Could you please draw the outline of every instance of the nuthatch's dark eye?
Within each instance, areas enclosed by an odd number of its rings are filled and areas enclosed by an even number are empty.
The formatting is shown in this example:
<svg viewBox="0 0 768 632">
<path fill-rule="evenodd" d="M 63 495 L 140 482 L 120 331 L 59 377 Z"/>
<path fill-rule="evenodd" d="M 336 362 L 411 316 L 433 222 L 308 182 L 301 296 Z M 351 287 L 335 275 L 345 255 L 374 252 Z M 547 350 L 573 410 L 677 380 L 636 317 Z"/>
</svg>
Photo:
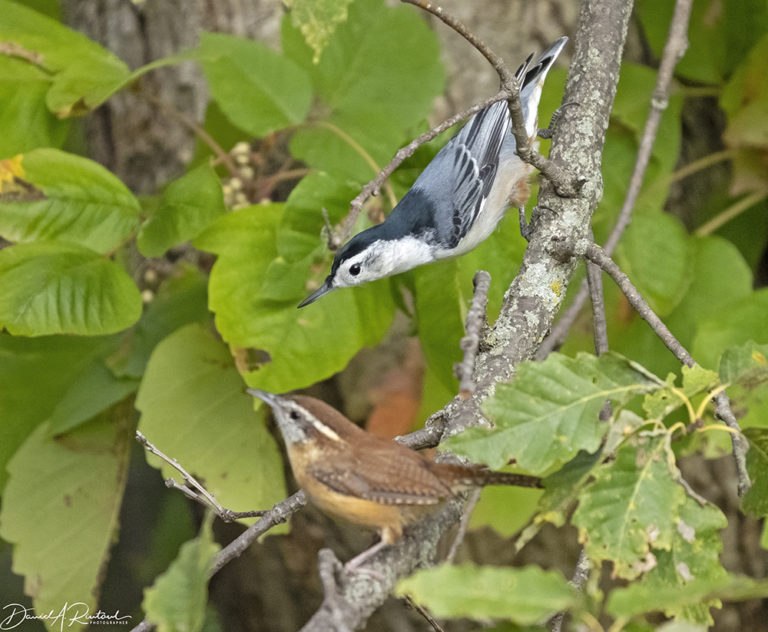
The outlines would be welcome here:
<svg viewBox="0 0 768 632">
<path fill-rule="evenodd" d="M 300 416 L 298 412 L 294 410 L 291 410 L 289 414 L 290 419 L 296 421 L 300 419 Z"/>
<path fill-rule="evenodd" d="M 353 276 L 357 276 L 361 271 L 361 266 L 358 264 L 353 264 L 349 269 L 350 274 Z"/>
</svg>

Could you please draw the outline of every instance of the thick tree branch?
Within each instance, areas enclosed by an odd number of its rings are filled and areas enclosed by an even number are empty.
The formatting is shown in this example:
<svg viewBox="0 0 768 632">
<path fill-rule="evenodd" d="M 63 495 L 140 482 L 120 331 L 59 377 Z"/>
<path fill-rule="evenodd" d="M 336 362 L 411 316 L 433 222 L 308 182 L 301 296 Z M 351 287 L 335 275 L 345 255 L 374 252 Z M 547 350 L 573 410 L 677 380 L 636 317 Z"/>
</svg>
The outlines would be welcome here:
<svg viewBox="0 0 768 632">
<path fill-rule="evenodd" d="M 586 179 L 579 197 L 563 200 L 545 180 L 539 204 L 556 212 L 537 216 L 535 231 L 525 255 L 519 273 L 506 294 L 499 319 L 487 333 L 475 363 L 476 392 L 468 399 L 456 398 L 437 415 L 438 423 L 428 427 L 421 439 L 431 440 L 437 433 L 433 428 L 439 427 L 445 435 L 473 425 L 486 424 L 479 405 L 493 390 L 496 383 L 510 378 L 517 363 L 530 358 L 550 327 L 562 301 L 575 264 L 572 259 L 555 256 L 548 247 L 553 238 L 588 238 L 591 214 L 601 196 L 600 158 L 619 73 L 621 55 L 632 3 L 621 0 L 585 0 L 581 11 L 575 51 L 566 88 L 566 100 L 582 104 L 559 124 L 552 146 L 552 157 L 557 165 L 567 165 Z M 439 538 L 461 515 L 460 504 L 452 503 L 417 526 L 402 541 L 385 549 L 364 566 L 383 576 L 384 580 L 374 581 L 363 573 L 340 577 L 339 596 L 351 606 L 345 621 L 352 628 L 363 623 L 372 611 L 384 601 L 399 577 L 405 576 L 420 564 L 430 562 Z M 333 615 L 321 609 L 303 629 L 308 630 L 333 630 Z"/>
<path fill-rule="evenodd" d="M 682 57 L 688 45 L 687 36 L 692 0 L 677 0 L 674 12 L 659 68 L 656 85 L 650 100 L 650 109 L 640 142 L 636 160 L 625 198 L 615 224 L 604 246 L 605 253 L 612 255 L 623 233 L 628 225 L 642 185 L 662 116 L 668 104 L 670 89 L 675 66 Z M 536 359 L 543 359 L 562 344 L 589 296 L 586 278 L 581 284 L 573 302 L 562 315 L 550 334 L 537 352 Z"/>
<path fill-rule="evenodd" d="M 581 104 L 560 123 L 552 145 L 552 160 L 561 168 L 567 166 L 585 179 L 577 198 L 565 199 L 558 195 L 554 186 L 545 180 L 541 190 L 539 205 L 555 212 L 537 215 L 535 230 L 517 276 L 505 296 L 499 319 L 487 332 L 475 362 L 475 391 L 469 399 L 456 398 L 435 415 L 425 430 L 402 440 L 409 445 L 433 445 L 439 439 L 469 426 L 487 424 L 480 411 L 480 404 L 493 390 L 496 383 L 510 378 L 517 363 L 530 358 L 552 324 L 575 266 L 573 259 L 555 256 L 547 246 L 555 239 L 588 237 L 591 214 L 601 196 L 600 157 L 619 74 L 620 58 L 632 5 L 628 0 L 584 0 L 575 41 L 576 47 L 566 87 L 566 100 Z M 452 501 L 407 531 L 403 539 L 366 561 L 363 568 L 353 573 L 337 573 L 336 608 L 322 607 L 302 629 L 324 632 L 345 627 L 354 629 L 362 625 L 374 610 L 384 602 L 398 581 L 418 568 L 432 563 L 437 545 L 442 536 L 461 516 L 463 503 Z M 352 202 L 352 211 L 340 226 L 350 228 L 364 201 L 397 166 L 394 161 Z M 457 116 L 402 149 L 398 154 L 401 162 L 419 146 L 463 118 Z M 503 92 L 462 114 L 469 116 L 493 102 L 510 96 Z M 270 519 L 286 519 L 288 510 L 274 517 L 270 512 L 248 530 Z"/>
</svg>

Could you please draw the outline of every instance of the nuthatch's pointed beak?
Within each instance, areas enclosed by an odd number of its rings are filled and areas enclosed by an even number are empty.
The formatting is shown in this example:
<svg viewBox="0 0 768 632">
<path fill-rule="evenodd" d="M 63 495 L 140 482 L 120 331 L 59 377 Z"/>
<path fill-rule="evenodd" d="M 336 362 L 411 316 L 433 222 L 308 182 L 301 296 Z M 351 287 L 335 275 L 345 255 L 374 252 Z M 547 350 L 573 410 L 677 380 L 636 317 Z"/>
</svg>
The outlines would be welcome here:
<svg viewBox="0 0 768 632">
<path fill-rule="evenodd" d="M 296 308 L 301 308 L 306 306 L 316 301 L 326 294 L 333 290 L 331 276 L 329 275 L 321 286 L 300 303 Z"/>
</svg>

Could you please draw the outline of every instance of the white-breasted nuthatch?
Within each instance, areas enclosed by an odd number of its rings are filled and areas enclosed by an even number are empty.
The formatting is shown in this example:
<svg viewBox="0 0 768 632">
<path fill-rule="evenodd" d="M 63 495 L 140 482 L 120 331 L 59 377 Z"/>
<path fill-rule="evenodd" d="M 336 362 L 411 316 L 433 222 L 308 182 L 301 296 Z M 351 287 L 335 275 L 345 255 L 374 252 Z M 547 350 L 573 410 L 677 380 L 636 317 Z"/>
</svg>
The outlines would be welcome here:
<svg viewBox="0 0 768 632">
<path fill-rule="evenodd" d="M 334 289 L 358 285 L 403 272 L 434 261 L 463 254 L 474 248 L 491 234 L 509 206 L 520 206 L 526 202 L 529 194 L 528 180 L 533 168 L 517 156 L 515 139 L 510 130 L 511 121 L 507 102 L 502 100 L 478 112 L 435 156 L 384 222 L 361 232 L 348 241 L 337 253 L 326 281 L 297 307 L 305 307 Z M 532 54 L 517 71 L 524 122 L 530 145 L 535 146 L 538 132 L 538 107 L 546 75 L 569 38 L 563 36 L 547 48 L 532 65 Z"/>
</svg>

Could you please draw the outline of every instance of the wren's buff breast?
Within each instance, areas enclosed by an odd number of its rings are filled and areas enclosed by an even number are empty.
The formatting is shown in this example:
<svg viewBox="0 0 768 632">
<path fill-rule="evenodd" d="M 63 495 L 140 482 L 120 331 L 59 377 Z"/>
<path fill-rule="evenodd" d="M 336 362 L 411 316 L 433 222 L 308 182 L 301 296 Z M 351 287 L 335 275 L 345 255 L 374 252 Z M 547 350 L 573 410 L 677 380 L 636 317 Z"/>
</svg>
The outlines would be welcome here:
<svg viewBox="0 0 768 632">
<path fill-rule="evenodd" d="M 437 463 L 422 454 L 393 441 L 375 436 L 361 429 L 333 408 L 317 399 L 301 395 L 279 396 L 250 388 L 249 392 L 269 404 L 286 443 L 286 449 L 295 478 L 313 503 L 324 511 L 359 525 L 377 530 L 381 534 L 382 542 L 355 559 L 358 565 L 381 548 L 398 540 L 406 526 L 420 519 L 425 513 L 465 489 L 491 484 L 506 484 L 526 486 L 540 486 L 539 478 L 522 475 L 493 472 L 483 466 Z"/>
</svg>

